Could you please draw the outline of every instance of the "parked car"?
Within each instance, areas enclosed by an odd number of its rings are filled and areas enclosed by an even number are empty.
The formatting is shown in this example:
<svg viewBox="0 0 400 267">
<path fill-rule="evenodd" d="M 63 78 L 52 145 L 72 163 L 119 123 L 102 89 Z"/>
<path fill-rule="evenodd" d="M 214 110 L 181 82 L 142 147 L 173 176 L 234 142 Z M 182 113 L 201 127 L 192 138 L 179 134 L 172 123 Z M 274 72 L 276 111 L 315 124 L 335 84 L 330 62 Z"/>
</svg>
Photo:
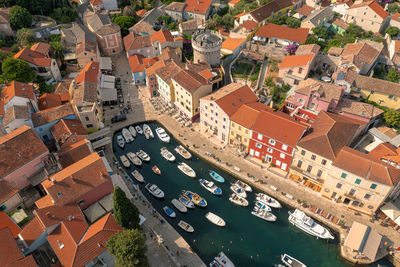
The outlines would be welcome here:
<svg viewBox="0 0 400 267">
<path fill-rule="evenodd" d="M 125 114 L 120 114 L 115 116 L 111 119 L 111 123 L 115 123 L 123 121 L 127 119 Z"/>
<path fill-rule="evenodd" d="M 321 79 L 321 81 L 328 83 L 329 83 L 333 80 L 329 77 L 327 76 L 322 76 Z"/>
</svg>

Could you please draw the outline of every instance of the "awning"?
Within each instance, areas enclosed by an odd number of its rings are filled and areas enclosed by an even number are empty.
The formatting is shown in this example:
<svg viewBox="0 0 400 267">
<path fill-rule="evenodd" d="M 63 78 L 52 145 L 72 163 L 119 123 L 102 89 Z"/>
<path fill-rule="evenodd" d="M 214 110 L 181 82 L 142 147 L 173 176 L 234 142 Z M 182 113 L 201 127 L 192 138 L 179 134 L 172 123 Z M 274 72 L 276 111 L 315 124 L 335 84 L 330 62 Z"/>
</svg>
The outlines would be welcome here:
<svg viewBox="0 0 400 267">
<path fill-rule="evenodd" d="M 113 171 L 108 161 L 105 157 L 101 157 L 102 160 L 105 166 L 107 171 L 109 174 L 113 172 Z"/>
<path fill-rule="evenodd" d="M 113 193 L 112 193 L 108 195 L 102 198 L 102 199 L 98 201 L 101 206 L 108 212 L 111 212 L 113 209 Z"/>
<path fill-rule="evenodd" d="M 96 202 L 83 211 L 83 212 L 87 218 L 91 223 L 95 222 L 96 220 L 102 217 L 107 213 L 105 209 L 97 202 Z"/>
<path fill-rule="evenodd" d="M 106 101 L 117 101 L 117 91 L 115 87 L 115 78 L 114 76 L 106 75 L 103 74 L 101 77 L 100 96 L 100 97 L 103 102 Z"/>
<path fill-rule="evenodd" d="M 103 70 L 112 70 L 112 61 L 110 57 L 100 57 L 100 69 Z"/>
<path fill-rule="evenodd" d="M 397 200 L 390 202 L 386 203 L 381 207 L 381 211 L 388 217 L 398 225 L 400 225 L 400 199 L 397 199 Z"/>
</svg>

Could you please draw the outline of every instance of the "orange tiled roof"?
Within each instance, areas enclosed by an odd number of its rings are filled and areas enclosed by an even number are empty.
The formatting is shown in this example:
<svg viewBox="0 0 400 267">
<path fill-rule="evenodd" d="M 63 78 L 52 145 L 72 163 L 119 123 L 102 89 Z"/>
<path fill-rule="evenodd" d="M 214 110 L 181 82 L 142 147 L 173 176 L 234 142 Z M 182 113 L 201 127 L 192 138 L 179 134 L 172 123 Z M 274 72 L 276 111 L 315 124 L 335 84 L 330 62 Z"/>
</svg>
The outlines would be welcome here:
<svg viewBox="0 0 400 267">
<path fill-rule="evenodd" d="M 1 92 L 1 99 L 2 97 L 4 103 L 6 103 L 11 100 L 14 96 L 22 97 L 32 99 L 36 98 L 35 97 L 33 87 L 31 84 L 28 84 L 15 81 L 12 81 L 9 85 L 3 88 Z"/>
<path fill-rule="evenodd" d="M 54 204 L 52 201 L 51 197 L 49 195 L 45 195 L 45 196 L 41 198 L 35 202 L 36 207 L 40 209 L 43 208 L 51 206 L 55 205 Z"/>
<path fill-rule="evenodd" d="M 76 77 L 75 79 L 77 84 L 79 84 L 85 82 L 90 82 L 96 84 L 97 84 L 97 81 L 100 69 L 99 68 L 99 63 L 97 62 L 89 62 L 84 68 Z"/>
<path fill-rule="evenodd" d="M 139 17 L 143 17 L 146 13 L 147 11 L 144 9 L 142 9 L 138 11 L 137 10 L 136 15 Z"/>
<path fill-rule="evenodd" d="M 4 212 L 0 212 L 0 229 L 8 228 L 12 234 L 14 238 L 17 238 L 19 233 L 21 232 L 21 230 L 19 226 Z"/>
<path fill-rule="evenodd" d="M 234 16 L 234 18 L 239 18 L 244 15 L 248 14 L 250 12 L 243 12 L 239 14 Z"/>
<path fill-rule="evenodd" d="M 123 40 L 124 46 L 126 51 L 136 49 L 141 49 L 147 47 L 151 47 L 151 41 L 149 36 L 135 36 L 132 32 L 123 38 Z"/>
<path fill-rule="evenodd" d="M 376 1 L 373 0 L 371 1 L 362 2 L 358 4 L 354 4 L 348 9 L 353 9 L 367 6 L 371 9 L 379 16 L 383 19 L 385 19 L 389 14 L 389 13 L 385 11 L 383 7 L 379 5 Z"/>
<path fill-rule="evenodd" d="M 305 4 L 304 5 L 297 9 L 296 8 L 296 12 L 304 16 L 307 16 L 311 14 L 315 9 L 312 7 Z"/>
<path fill-rule="evenodd" d="M 93 5 L 99 5 L 103 4 L 103 1 L 101 0 L 90 0 L 90 4 Z"/>
<path fill-rule="evenodd" d="M 207 10 L 210 8 L 212 1 L 213 0 L 186 0 L 186 4 L 185 11 L 190 12 L 201 14 L 206 14 Z"/>
<path fill-rule="evenodd" d="M 392 21 L 393 20 L 400 22 L 400 13 L 396 12 L 392 17 Z"/>
<path fill-rule="evenodd" d="M 37 66 L 42 67 L 49 67 L 51 64 L 51 59 L 49 58 L 44 57 L 42 54 L 31 50 L 32 49 L 26 48 L 24 48 L 21 50 L 13 56 L 16 59 L 20 59 Z"/>
<path fill-rule="evenodd" d="M 39 42 L 31 46 L 31 50 L 39 53 L 43 55 L 44 56 L 48 55 L 49 52 L 51 47 L 49 44 L 41 42 Z"/>
<path fill-rule="evenodd" d="M 175 41 L 174 40 L 170 31 L 166 30 L 159 30 L 150 37 L 151 42 L 153 42 L 157 41 L 161 44 L 167 41 L 171 42 Z"/>
<path fill-rule="evenodd" d="M 38 98 L 39 110 L 44 110 L 50 108 L 56 107 L 61 105 L 62 103 L 60 95 L 56 94 L 46 93 L 44 94 Z"/>
<path fill-rule="evenodd" d="M 128 59 L 131 69 L 133 73 L 141 72 L 145 71 L 145 67 L 143 64 L 143 60 L 144 56 L 139 54 L 135 54 L 133 55 L 128 57 Z"/>
<path fill-rule="evenodd" d="M 290 55 L 285 57 L 280 66 L 280 68 L 291 68 L 295 67 L 306 66 L 310 64 L 313 59 L 315 55 L 313 54 L 306 54 L 302 55 Z"/>
<path fill-rule="evenodd" d="M 33 256 L 31 255 L 29 255 L 23 258 L 8 264 L 3 267 L 22 267 L 20 266 L 27 267 L 37 267 L 38 265 L 35 260 Z"/>
<path fill-rule="evenodd" d="M 267 105 L 259 102 L 253 102 L 255 103 L 250 103 L 241 105 L 237 110 L 231 117 L 230 120 L 240 125 L 245 128 L 250 130 L 254 124 L 257 118 L 261 111 L 271 110 L 270 109 Z"/>
<path fill-rule="evenodd" d="M 192 93 L 194 92 L 202 85 L 208 84 L 208 80 L 203 77 L 198 73 L 190 70 L 182 69 L 171 78 L 175 80 L 175 81 L 187 91 Z"/>
<path fill-rule="evenodd" d="M 62 221 L 71 220 L 71 218 L 84 220 L 84 216 L 80 208 L 77 205 L 73 204 L 69 205 L 57 206 L 55 205 L 35 210 L 34 209 L 34 213 L 40 224 L 43 229 L 53 226 L 57 224 Z"/>
<path fill-rule="evenodd" d="M 39 219 L 36 217 L 33 219 L 26 225 L 25 226 L 20 233 L 20 235 L 27 245 L 29 246 L 43 233 L 44 229 L 43 225 L 41 224 Z"/>
<path fill-rule="evenodd" d="M 254 30 L 257 26 L 258 25 L 255 21 L 251 20 L 245 20 L 247 21 L 243 22 L 240 26 L 250 31 L 250 30 Z"/>
<path fill-rule="evenodd" d="M 4 116 L 5 114 L 4 104 L 3 100 L 0 99 L 0 116 Z"/>
<path fill-rule="evenodd" d="M 60 146 L 64 143 L 72 136 L 82 135 L 87 136 L 87 133 L 80 121 L 75 119 L 61 119 L 61 120 L 51 127 L 51 131 L 54 137 L 57 141 Z"/>
<path fill-rule="evenodd" d="M 213 77 L 214 79 L 214 74 L 208 69 L 206 69 L 198 73 L 202 76 L 202 77 L 208 80 L 212 79 Z"/>
<path fill-rule="evenodd" d="M 228 50 L 233 51 L 240 46 L 245 42 L 246 42 L 246 38 L 227 38 L 222 44 L 222 49 L 224 49 Z"/>
<path fill-rule="evenodd" d="M 2 266 L 12 263 L 23 258 L 23 255 L 14 239 L 13 235 L 12 234 L 8 228 L 5 228 L 0 230 L 0 261 Z"/>
<path fill-rule="evenodd" d="M 241 1 L 239 0 L 232 0 L 227 4 L 235 5 L 239 3 Z"/>
<path fill-rule="evenodd" d="M 54 121 L 59 120 L 68 116 L 74 115 L 74 112 L 72 107 L 71 104 L 66 104 L 59 106 L 40 111 L 32 114 L 32 122 L 35 127 L 37 127 Z"/>
<path fill-rule="evenodd" d="M 304 43 L 306 41 L 309 31 L 309 29 L 305 28 L 291 28 L 284 26 L 274 24 L 270 23 L 266 23 L 261 27 L 260 27 L 256 33 L 256 36 L 264 37 L 265 38 L 269 38 L 273 37 L 286 40 L 292 41 L 300 43 Z"/>
<path fill-rule="evenodd" d="M 90 142 L 86 139 L 82 139 L 68 146 L 63 146 L 61 150 L 57 152 L 59 158 L 59 162 L 62 167 L 65 168 L 82 159 L 88 156 L 92 153 L 90 146 Z"/>
</svg>

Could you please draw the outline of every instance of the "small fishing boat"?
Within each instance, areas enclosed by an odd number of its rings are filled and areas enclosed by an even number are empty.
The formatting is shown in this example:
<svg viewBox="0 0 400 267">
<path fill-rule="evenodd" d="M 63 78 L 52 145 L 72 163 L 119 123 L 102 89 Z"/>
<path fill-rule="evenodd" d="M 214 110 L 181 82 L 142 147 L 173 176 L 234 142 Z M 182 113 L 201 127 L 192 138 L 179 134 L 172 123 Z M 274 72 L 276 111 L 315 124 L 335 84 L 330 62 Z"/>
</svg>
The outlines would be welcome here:
<svg viewBox="0 0 400 267">
<path fill-rule="evenodd" d="M 180 146 L 177 146 L 174 150 L 185 159 L 190 159 L 192 155 L 191 154 L 191 153 L 186 150 L 182 145 L 178 145 Z"/>
<path fill-rule="evenodd" d="M 134 139 L 129 130 L 125 128 L 122 129 L 122 134 L 127 144 L 128 143 L 133 142 L 134 140 Z"/>
<path fill-rule="evenodd" d="M 164 196 L 164 192 L 160 189 L 154 184 L 152 184 L 148 183 L 145 187 L 149 192 L 151 194 L 157 198 L 163 198 Z"/>
<path fill-rule="evenodd" d="M 242 188 L 235 184 L 232 184 L 230 188 L 234 193 L 238 194 L 238 196 L 245 198 L 247 197 L 246 191 Z"/>
<path fill-rule="evenodd" d="M 143 161 L 149 162 L 150 161 L 150 157 L 147 153 L 142 150 L 138 150 L 140 151 L 136 152 L 136 155 Z"/>
<path fill-rule="evenodd" d="M 138 134 L 143 135 L 143 131 L 141 127 L 138 125 L 134 127 L 136 128 L 135 129 L 137 133 Z"/>
<path fill-rule="evenodd" d="M 281 255 L 281 260 L 286 266 L 291 267 L 307 267 L 306 265 L 293 257 L 287 254 L 283 254 L 285 255 Z"/>
<path fill-rule="evenodd" d="M 210 169 L 209 174 L 215 181 L 222 183 L 224 183 L 224 178 L 216 172 L 212 170 L 211 171 Z"/>
<path fill-rule="evenodd" d="M 190 199 L 181 195 L 180 195 L 178 199 L 184 206 L 188 208 L 193 209 L 195 205 L 194 204 Z"/>
<path fill-rule="evenodd" d="M 117 143 L 120 148 L 124 148 L 125 144 L 125 141 L 123 137 L 121 136 L 123 135 L 117 135 Z"/>
<path fill-rule="evenodd" d="M 164 158 L 168 161 L 173 162 L 175 161 L 175 156 L 165 147 L 164 147 L 160 149 L 160 152 L 163 158 Z"/>
<path fill-rule="evenodd" d="M 229 196 L 229 201 L 230 201 L 235 204 L 241 206 L 248 206 L 249 203 L 248 202 L 246 199 L 239 196 L 235 193 L 232 193 L 230 197 Z"/>
<path fill-rule="evenodd" d="M 204 188 L 210 192 L 215 195 L 222 195 L 222 190 L 218 187 L 211 181 L 209 181 L 205 179 L 199 179 L 200 185 L 204 187 Z"/>
<path fill-rule="evenodd" d="M 217 215 L 211 212 L 208 212 L 205 216 L 209 221 L 218 226 L 222 227 L 226 225 L 225 221 L 220 217 Z"/>
<path fill-rule="evenodd" d="M 187 208 L 183 203 L 178 200 L 174 198 L 174 199 L 171 200 L 171 202 L 175 207 L 175 208 L 179 210 L 180 212 L 185 213 L 187 212 Z"/>
<path fill-rule="evenodd" d="M 176 217 L 176 213 L 170 208 L 168 206 L 164 206 L 163 209 L 164 211 L 169 217 L 174 218 Z"/>
<path fill-rule="evenodd" d="M 121 161 L 124 167 L 128 168 L 130 167 L 130 163 L 126 156 L 125 155 L 121 155 L 120 158 Z"/>
<path fill-rule="evenodd" d="M 261 202 L 273 208 L 280 208 L 282 207 L 280 203 L 275 199 L 271 197 L 266 194 L 262 193 L 258 193 L 257 195 L 256 193 L 256 199 Z"/>
<path fill-rule="evenodd" d="M 231 260 L 223 253 L 225 252 L 221 252 L 217 254 L 217 255 L 214 259 L 209 265 L 211 267 L 235 267 L 235 266 Z"/>
<path fill-rule="evenodd" d="M 137 166 L 141 166 L 142 165 L 142 161 L 140 159 L 136 154 L 132 152 L 128 152 L 127 155 L 127 156 L 132 163 Z"/>
<path fill-rule="evenodd" d="M 128 129 L 132 136 L 135 137 L 136 137 L 136 131 L 134 127 L 133 126 L 129 126 Z"/>
<path fill-rule="evenodd" d="M 156 132 L 160 140 L 166 143 L 169 143 L 170 141 L 170 137 L 163 128 L 159 127 L 157 129 L 156 127 Z"/>
<path fill-rule="evenodd" d="M 238 180 L 234 183 L 236 184 L 242 188 L 247 192 L 252 192 L 252 188 L 247 184 L 239 180 Z"/>
<path fill-rule="evenodd" d="M 145 124 L 143 124 L 143 131 L 146 138 L 146 139 L 153 138 L 154 138 L 154 135 L 149 125 Z"/>
<path fill-rule="evenodd" d="M 182 220 L 178 223 L 178 226 L 185 231 L 190 233 L 194 232 L 194 228 L 189 224 L 186 222 Z"/>
<path fill-rule="evenodd" d="M 203 198 L 201 197 L 196 193 L 189 191 L 185 191 L 184 189 L 183 194 L 183 196 L 189 199 L 196 205 L 202 207 L 206 207 L 207 205 L 207 201 Z"/>
<path fill-rule="evenodd" d="M 137 170 L 133 170 L 135 171 L 131 172 L 132 175 L 138 182 L 143 183 L 144 183 L 144 178 L 141 173 L 140 174 Z"/>
<path fill-rule="evenodd" d="M 161 175 L 161 171 L 155 164 L 152 168 L 153 172 L 158 175 Z"/>
<path fill-rule="evenodd" d="M 273 214 L 272 213 L 257 207 L 254 207 L 253 211 L 250 213 L 264 220 L 268 221 L 273 222 L 277 220 L 277 217 Z"/>
<path fill-rule="evenodd" d="M 182 163 L 179 163 L 177 167 L 178 167 L 178 169 L 188 176 L 192 178 L 195 178 L 196 177 L 196 173 L 195 172 L 190 166 L 185 163 L 181 162 Z"/>
<path fill-rule="evenodd" d="M 267 205 L 259 201 L 255 201 L 255 206 L 263 210 L 265 210 L 269 212 L 270 212 L 272 211 L 270 207 Z"/>
<path fill-rule="evenodd" d="M 330 233 L 328 229 L 317 223 L 303 212 L 300 210 L 296 209 L 293 213 L 289 211 L 289 222 L 300 229 L 309 234 L 318 237 L 316 238 L 327 239 L 334 239 L 334 236 Z"/>
</svg>

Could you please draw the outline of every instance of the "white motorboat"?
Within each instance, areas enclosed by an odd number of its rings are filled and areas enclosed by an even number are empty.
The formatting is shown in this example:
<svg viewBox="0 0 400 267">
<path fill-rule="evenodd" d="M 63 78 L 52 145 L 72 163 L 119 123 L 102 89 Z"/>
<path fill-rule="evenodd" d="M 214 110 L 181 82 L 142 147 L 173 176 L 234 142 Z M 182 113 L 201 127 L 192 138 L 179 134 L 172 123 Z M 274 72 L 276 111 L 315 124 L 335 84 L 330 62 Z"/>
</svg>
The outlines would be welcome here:
<svg viewBox="0 0 400 267">
<path fill-rule="evenodd" d="M 277 217 L 273 214 L 272 213 L 257 207 L 256 205 L 251 213 L 252 214 L 260 218 L 267 221 L 273 222 L 277 220 Z"/>
<path fill-rule="evenodd" d="M 234 183 L 236 184 L 242 188 L 247 192 L 252 192 L 252 188 L 247 184 L 239 180 L 238 180 Z"/>
<path fill-rule="evenodd" d="M 270 212 L 272 211 L 270 207 L 262 202 L 258 201 L 255 201 L 255 207 L 257 207 L 263 210 Z"/>
<path fill-rule="evenodd" d="M 174 162 L 175 160 L 175 156 L 165 147 L 164 147 L 160 149 L 160 153 L 164 159 L 165 158 L 167 161 Z"/>
<path fill-rule="evenodd" d="M 289 222 L 291 223 L 300 229 L 309 234 L 323 239 L 334 239 L 334 236 L 330 233 L 328 229 L 317 223 L 303 212 L 300 210 L 296 209 L 293 213 L 289 211 Z"/>
<path fill-rule="evenodd" d="M 154 184 L 152 184 L 148 183 L 145 187 L 149 192 L 151 194 L 157 198 L 163 198 L 164 196 L 164 192 L 160 189 Z"/>
<path fill-rule="evenodd" d="M 221 252 L 217 254 L 217 255 L 214 259 L 209 265 L 211 267 L 235 267 L 235 266 L 231 260 L 223 253 L 225 252 Z"/>
<path fill-rule="evenodd" d="M 293 257 L 287 254 L 283 254 L 285 255 L 281 255 L 281 260 L 286 266 L 291 267 L 307 267 L 306 265 Z"/>
<path fill-rule="evenodd" d="M 143 161 L 149 162 L 150 161 L 150 157 L 147 153 L 142 150 L 138 150 L 140 151 L 136 152 L 136 155 Z"/>
<path fill-rule="evenodd" d="M 122 131 L 122 135 L 124 138 L 127 144 L 128 143 L 133 142 L 134 140 L 134 139 L 129 130 L 125 128 L 123 128 Z"/>
<path fill-rule="evenodd" d="M 120 148 L 124 148 L 125 144 L 125 141 L 123 137 L 121 136 L 123 135 L 117 135 L 117 143 Z"/>
<path fill-rule="evenodd" d="M 273 208 L 280 208 L 282 207 L 280 203 L 275 199 L 271 197 L 264 193 L 259 193 L 257 194 L 256 195 L 256 199 L 261 202 Z"/>
<path fill-rule="evenodd" d="M 129 126 L 128 129 L 132 136 L 135 137 L 136 137 L 136 131 L 134 127 L 133 126 Z"/>
<path fill-rule="evenodd" d="M 144 178 L 141 173 L 140 174 L 137 170 L 133 170 L 135 171 L 131 172 L 132 175 L 138 182 L 143 183 L 144 183 Z"/>
<path fill-rule="evenodd" d="M 138 134 L 143 135 L 143 131 L 141 127 L 138 125 L 134 127 L 136 128 L 135 129 L 137 133 Z"/>
<path fill-rule="evenodd" d="M 142 164 L 142 162 L 136 154 L 132 152 L 128 152 L 127 155 L 127 156 L 132 163 L 137 166 L 141 166 Z"/>
<path fill-rule="evenodd" d="M 145 124 L 143 124 L 143 131 L 146 138 L 146 139 L 153 138 L 154 138 L 154 135 L 149 125 Z"/>
<path fill-rule="evenodd" d="M 209 221 L 218 226 L 222 227 L 226 225 L 225 221 L 220 217 L 217 215 L 211 212 L 208 212 L 205 216 Z"/>
<path fill-rule="evenodd" d="M 215 195 L 222 195 L 222 190 L 211 181 L 209 181 L 205 179 L 199 179 L 200 185 L 204 187 L 204 188 L 210 192 Z"/>
<path fill-rule="evenodd" d="M 192 155 L 191 154 L 191 153 L 186 150 L 182 145 L 180 145 L 174 149 L 176 153 L 177 152 L 180 155 L 185 159 L 190 159 Z"/>
<path fill-rule="evenodd" d="M 120 158 L 121 161 L 124 167 L 128 168 L 130 167 L 130 163 L 126 156 L 125 155 L 121 155 Z"/>
<path fill-rule="evenodd" d="M 170 208 L 168 206 L 164 206 L 163 209 L 164 211 L 169 217 L 174 218 L 176 217 L 176 213 Z"/>
<path fill-rule="evenodd" d="M 192 209 L 195 207 L 194 203 L 189 199 L 183 196 L 179 196 L 178 200 L 186 207 Z"/>
<path fill-rule="evenodd" d="M 181 162 L 182 163 L 179 163 L 177 167 L 178 167 L 178 169 L 188 176 L 192 178 L 195 178 L 196 177 L 196 173 L 195 172 L 190 166 L 185 163 Z"/>
<path fill-rule="evenodd" d="M 170 141 L 170 137 L 163 128 L 159 127 L 157 129 L 156 127 L 156 132 L 160 140 L 166 143 L 169 143 Z"/>
<path fill-rule="evenodd" d="M 246 199 L 239 196 L 235 193 L 232 193 L 230 197 L 229 196 L 229 201 L 230 201 L 235 204 L 241 206 L 248 206 L 249 203 L 248 202 Z"/>
<path fill-rule="evenodd" d="M 232 184 L 230 188 L 231 190 L 239 196 L 245 198 L 247 197 L 246 191 L 241 187 L 236 184 Z"/>
<path fill-rule="evenodd" d="M 182 220 L 178 223 L 178 226 L 185 231 L 190 233 L 194 232 L 194 228 L 189 224 L 186 222 Z"/>
<path fill-rule="evenodd" d="M 174 207 L 180 211 L 180 212 L 185 213 L 187 212 L 187 208 L 183 203 L 178 200 L 174 198 L 174 199 L 171 200 L 171 202 L 174 206 Z"/>
</svg>

